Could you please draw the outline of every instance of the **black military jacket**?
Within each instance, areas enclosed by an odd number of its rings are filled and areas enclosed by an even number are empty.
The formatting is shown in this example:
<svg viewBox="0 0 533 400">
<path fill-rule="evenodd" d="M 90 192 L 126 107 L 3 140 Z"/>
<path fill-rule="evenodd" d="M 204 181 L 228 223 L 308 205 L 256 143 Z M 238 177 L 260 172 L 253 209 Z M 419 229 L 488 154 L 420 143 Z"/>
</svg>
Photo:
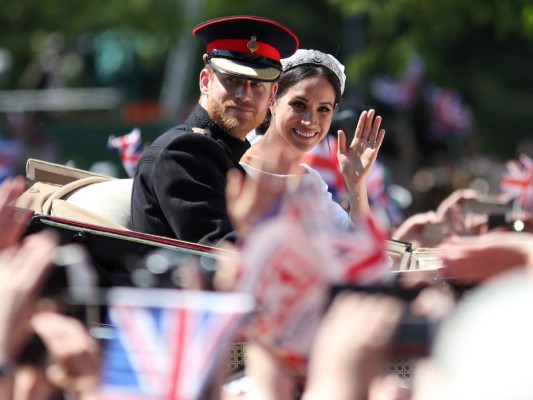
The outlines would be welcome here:
<svg viewBox="0 0 533 400">
<path fill-rule="evenodd" d="M 199 104 L 183 124 L 169 130 L 155 140 L 143 155 L 139 163 L 133 186 L 131 212 L 133 230 L 212 246 L 222 239 L 234 239 L 233 227 L 227 216 L 225 196 L 226 176 L 228 171 L 233 168 L 242 169 L 239 164 L 239 160 L 250 145 L 248 141 L 241 141 L 226 133 L 210 119 L 206 111 Z"/>
</svg>

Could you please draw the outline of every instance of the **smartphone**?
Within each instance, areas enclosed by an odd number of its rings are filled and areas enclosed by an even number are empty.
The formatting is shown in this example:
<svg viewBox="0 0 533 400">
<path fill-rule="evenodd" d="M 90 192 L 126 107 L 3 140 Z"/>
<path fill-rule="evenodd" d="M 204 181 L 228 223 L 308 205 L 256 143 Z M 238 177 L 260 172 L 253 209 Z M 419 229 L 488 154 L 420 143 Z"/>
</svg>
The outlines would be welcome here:
<svg viewBox="0 0 533 400">
<path fill-rule="evenodd" d="M 56 266 L 56 282 L 53 278 L 49 280 L 49 284 L 52 288 L 65 281 L 65 285 L 62 294 L 62 302 L 65 307 L 65 313 L 79 319 L 89 327 L 95 325 L 102 323 L 101 313 L 102 297 L 98 287 L 98 276 L 87 249 L 79 244 L 68 244 L 57 248 L 54 258 L 54 262 Z M 65 276 L 62 278 L 57 278 L 58 273 Z"/>
</svg>

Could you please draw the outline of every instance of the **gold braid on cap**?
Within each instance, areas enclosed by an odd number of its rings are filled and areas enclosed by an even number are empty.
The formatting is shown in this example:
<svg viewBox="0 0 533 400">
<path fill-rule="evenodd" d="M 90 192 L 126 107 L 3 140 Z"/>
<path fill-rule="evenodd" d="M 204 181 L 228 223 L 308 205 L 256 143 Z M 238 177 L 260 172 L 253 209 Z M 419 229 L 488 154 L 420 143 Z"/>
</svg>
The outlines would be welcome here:
<svg viewBox="0 0 533 400">
<path fill-rule="evenodd" d="M 333 56 L 317 50 L 307 49 L 299 49 L 290 57 L 281 60 L 283 71 L 284 72 L 301 65 L 313 65 L 324 66 L 333 72 L 337 77 L 339 79 L 341 94 L 343 94 L 345 87 L 346 77 L 344 71 L 345 67 Z"/>
</svg>

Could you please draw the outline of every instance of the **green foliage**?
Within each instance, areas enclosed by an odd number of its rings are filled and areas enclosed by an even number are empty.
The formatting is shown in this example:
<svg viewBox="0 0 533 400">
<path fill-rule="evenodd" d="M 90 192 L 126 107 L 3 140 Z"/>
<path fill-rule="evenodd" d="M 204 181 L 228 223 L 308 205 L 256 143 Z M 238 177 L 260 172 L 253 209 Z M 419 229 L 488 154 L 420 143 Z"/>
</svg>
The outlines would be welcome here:
<svg viewBox="0 0 533 400">
<path fill-rule="evenodd" d="M 489 147 L 509 153 L 520 137 L 532 136 L 528 128 L 533 125 L 533 80 L 530 76 L 533 69 L 533 5 L 530 0 L 249 0 L 194 0 L 201 11 L 192 21 L 187 19 L 186 0 L 109 0 L 104 2 L 85 0 L 3 0 L 0 16 L 0 45 L 12 51 L 15 64 L 7 88 L 15 88 L 24 70 L 42 51 L 44 44 L 51 33 L 60 32 L 67 45 L 76 46 L 83 35 L 101 33 L 109 29 L 128 37 L 135 51 L 143 79 L 151 85 L 150 93 L 154 96 L 162 79 L 166 57 L 181 36 L 190 34 L 190 30 L 198 21 L 223 15 L 248 14 L 273 18 L 289 26 L 299 36 L 302 48 L 316 48 L 334 54 L 346 64 L 348 79 L 347 95 L 364 87 L 362 83 L 381 73 L 400 76 L 412 55 L 418 53 L 425 59 L 427 79 L 443 86 L 458 89 L 472 106 L 481 131 Z M 73 76 L 77 68 L 74 58 L 68 67 Z M 201 45 L 195 57 L 200 67 Z M 354 25 L 359 25 L 361 29 L 351 32 Z M 516 139 L 509 140 L 510 131 Z M 499 142 L 500 136 L 508 140 Z M 77 79 L 76 84 L 85 83 Z"/>
<path fill-rule="evenodd" d="M 366 21 L 365 47 L 348 60 L 348 81 L 352 82 L 378 74 L 386 73 L 395 76 L 401 74 L 411 56 L 416 53 L 422 55 L 426 62 L 426 74 L 428 79 L 442 86 L 458 89 L 472 106 L 477 122 L 477 126 L 487 148 L 505 156 L 512 156 L 519 139 L 531 137 L 530 127 L 533 123 L 533 80 L 530 75 L 533 70 L 533 4 L 527 0 L 330 0 L 330 4 L 340 7 L 342 13 L 346 16 L 358 15 Z"/>
<path fill-rule="evenodd" d="M 338 55 L 341 50 L 339 37 L 342 37 L 343 21 L 338 9 L 330 6 L 326 0 L 305 1 L 301 0 L 206 0 L 205 18 L 213 18 L 228 15 L 256 15 L 276 20 L 291 28 L 299 37 L 302 48 L 316 48 Z"/>
<path fill-rule="evenodd" d="M 15 86 L 21 73 L 28 64 L 43 51 L 43 47 L 47 37 L 54 32 L 59 32 L 68 46 L 74 46 L 81 36 L 88 33 L 95 34 L 110 28 L 132 32 L 137 36 L 136 43 L 142 63 L 153 66 L 154 62 L 161 62 L 162 55 L 167 52 L 171 44 L 175 42 L 180 32 L 180 1 L 139 0 L 122 0 L 101 2 L 74 0 L 69 1 L 53 0 L 3 0 L 3 11 L 0 15 L 0 44 L 12 52 L 15 62 L 15 74 L 12 78 L 11 86 Z"/>
</svg>

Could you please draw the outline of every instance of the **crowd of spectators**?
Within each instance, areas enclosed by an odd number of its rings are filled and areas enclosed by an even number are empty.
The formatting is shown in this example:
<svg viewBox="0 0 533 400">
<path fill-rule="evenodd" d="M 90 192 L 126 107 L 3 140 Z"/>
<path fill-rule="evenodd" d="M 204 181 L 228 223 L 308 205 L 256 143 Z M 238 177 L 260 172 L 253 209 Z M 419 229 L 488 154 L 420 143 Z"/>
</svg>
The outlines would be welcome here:
<svg viewBox="0 0 533 400">
<path fill-rule="evenodd" d="M 145 315 L 129 328 L 138 345 L 129 351 L 147 350 L 131 368 L 149 372 L 138 376 L 135 383 L 118 381 L 128 390 L 114 394 L 126 399 L 168 398 L 185 399 L 358 399 L 381 400 L 406 399 L 529 399 L 533 393 L 533 385 L 526 370 L 533 353 L 531 346 L 533 291 L 529 269 L 533 268 L 533 215 L 530 185 L 533 162 L 525 155 L 509 169 L 514 178 L 522 178 L 522 167 L 528 169 L 527 191 L 516 195 L 512 209 L 510 199 L 496 198 L 486 185 L 448 186 L 440 201 L 415 212 L 385 231 L 378 228 L 367 210 L 366 188 L 359 185 L 366 179 L 385 135 L 375 111 L 363 112 L 349 147 L 344 133 L 339 134 L 339 161 L 345 160 L 344 175 L 358 185 L 352 200 L 363 201 L 366 211 L 341 229 L 333 224 L 324 210 L 324 195 L 291 169 L 254 175 L 239 173 L 239 157 L 249 145 L 243 138 L 271 110 L 273 124 L 283 121 L 283 114 L 302 113 L 290 129 L 277 129 L 281 122 L 267 130 L 267 135 L 286 135 L 297 143 L 326 134 L 337 100 L 322 75 L 303 78 L 275 98 L 281 63 L 267 84 L 242 75 L 240 62 L 217 59 L 219 50 L 212 50 L 200 75 L 201 99 L 190 126 L 181 126 L 165 133 L 143 160 L 146 173 L 137 175 L 137 183 L 153 204 L 142 209 L 136 217 L 152 217 L 160 200 L 185 199 L 187 204 L 205 206 L 207 194 L 189 198 L 195 184 L 210 193 L 214 188 L 199 181 L 218 171 L 215 166 L 192 178 L 205 148 L 212 149 L 224 167 L 216 177 L 217 200 L 211 207 L 223 221 L 222 242 L 206 241 L 218 249 L 217 264 L 206 287 L 198 282 L 194 264 L 180 291 L 195 292 L 197 301 L 208 293 L 245 293 L 256 302 L 252 312 L 244 312 L 233 331 L 229 324 L 209 325 L 211 314 L 197 324 L 214 330 L 191 336 L 182 324 L 175 339 L 166 329 L 175 328 L 159 313 L 156 323 Z M 0 398 L 5 399 L 115 399 L 104 383 L 109 384 L 110 369 L 108 338 L 97 336 L 89 321 L 81 321 L 64 313 L 60 304 L 42 294 L 57 267 L 56 256 L 61 246 L 59 238 L 49 231 L 28 234 L 31 205 L 11 205 L 27 190 L 23 178 L 6 178 L 0 187 L 0 291 L 4 297 L 0 305 Z M 429 248 L 439 260 L 438 266 L 426 271 L 392 271 L 384 240 L 409 244 L 411 250 Z M 246 358 L 242 372 L 229 376 L 221 365 L 219 355 L 227 353 L 227 339 L 246 342 Z M 414 366 L 413 379 L 407 382 L 386 369 L 398 354 L 410 357 Z M 288 150 L 276 145 L 256 166 L 263 172 L 287 159 Z M 159 215 L 192 231 L 203 212 L 183 214 L 190 219 L 172 220 L 175 203 Z M 211 358 L 190 357 L 178 368 L 175 359 L 189 347 L 210 349 Z M 231 102 L 245 92 L 261 106 L 261 116 Z M 187 178 L 171 191 L 157 191 L 157 185 L 174 177 L 176 164 L 184 167 L 178 175 Z M 419 188 L 431 188 L 440 171 L 414 175 Z M 155 292 L 140 291 L 131 304 L 154 306 Z M 36 339 L 45 350 L 42 359 L 28 363 L 27 357 Z M 317 112 L 327 129 L 300 127 Z M 196 33 L 210 40 L 213 21 L 198 26 Z M 155 344 L 156 331 L 170 343 L 167 349 Z M 174 148 L 174 140 L 192 144 L 189 152 Z M 263 60 L 262 73 L 272 73 L 272 60 Z M 253 49 L 257 38 L 245 36 L 242 44 Z M 296 151 L 289 158 L 299 164 L 302 151 Z M 253 120 L 244 129 L 241 113 Z M 164 172 L 153 166 L 163 157 Z M 227 313 L 220 297 L 215 308 Z M 204 164 L 215 164 L 213 155 L 204 158 Z M 184 386 L 196 388 L 189 395 L 182 392 Z M 126 356 L 117 368 L 125 373 Z M 229 147 L 239 141 L 234 158 Z M 292 36 L 291 52 L 296 51 L 297 40 Z M 121 316 L 108 308 L 112 321 Z M 259 72 L 253 62 L 245 71 Z M 318 86 L 324 99 L 316 104 Z M 172 301 L 160 308 L 173 309 Z M 217 94 L 227 106 L 218 105 Z M 197 374 L 186 373 L 195 366 Z M 281 25 L 268 21 L 277 30 Z M 199 301 L 188 307 L 198 308 Z"/>
</svg>

